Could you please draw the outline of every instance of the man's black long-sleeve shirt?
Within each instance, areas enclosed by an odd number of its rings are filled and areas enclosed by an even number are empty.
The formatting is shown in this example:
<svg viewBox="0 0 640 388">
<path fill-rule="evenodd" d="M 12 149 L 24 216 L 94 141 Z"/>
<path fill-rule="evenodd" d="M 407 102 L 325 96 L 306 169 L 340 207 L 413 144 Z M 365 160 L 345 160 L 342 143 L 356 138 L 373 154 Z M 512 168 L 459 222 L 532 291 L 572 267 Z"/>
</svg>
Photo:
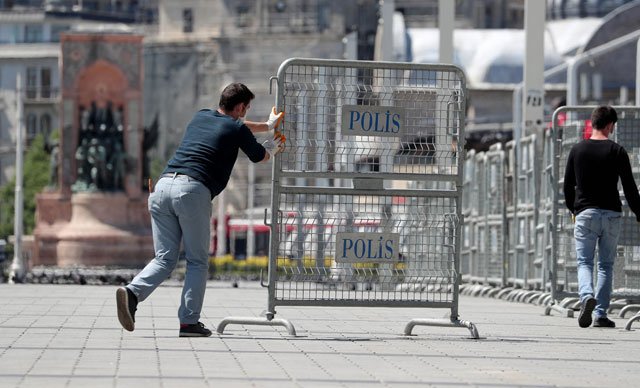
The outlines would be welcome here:
<svg viewBox="0 0 640 388">
<path fill-rule="evenodd" d="M 596 208 L 621 212 L 621 203 L 617 187 L 618 179 L 621 181 L 625 197 L 632 211 L 636 214 L 636 218 L 640 221 L 640 195 L 633 176 L 628 155 L 624 148 L 611 140 L 598 140 L 586 139 L 573 146 L 568 156 L 564 179 L 564 194 L 567 208 L 574 214 L 579 214 L 583 209 Z"/>
</svg>

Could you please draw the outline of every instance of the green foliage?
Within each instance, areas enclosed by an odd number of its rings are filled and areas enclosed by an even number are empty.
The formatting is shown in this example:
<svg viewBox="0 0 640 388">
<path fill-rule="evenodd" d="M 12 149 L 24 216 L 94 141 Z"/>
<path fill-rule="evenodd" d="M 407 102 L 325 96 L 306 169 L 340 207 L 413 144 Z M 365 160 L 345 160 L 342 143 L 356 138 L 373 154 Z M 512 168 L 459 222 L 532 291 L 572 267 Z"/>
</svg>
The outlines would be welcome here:
<svg viewBox="0 0 640 388">
<path fill-rule="evenodd" d="M 23 215 L 24 225 L 24 234 L 31 234 L 35 226 L 35 212 L 36 204 L 35 197 L 37 193 L 41 192 L 48 182 L 49 176 L 49 156 L 44 148 L 44 136 L 38 135 L 32 142 L 25 155 L 24 162 L 23 194 L 24 202 L 24 211 Z M 0 190 L 0 238 L 5 238 L 9 235 L 13 235 L 15 207 L 14 209 L 15 197 L 15 185 L 16 181 L 14 177 L 9 183 Z"/>
</svg>

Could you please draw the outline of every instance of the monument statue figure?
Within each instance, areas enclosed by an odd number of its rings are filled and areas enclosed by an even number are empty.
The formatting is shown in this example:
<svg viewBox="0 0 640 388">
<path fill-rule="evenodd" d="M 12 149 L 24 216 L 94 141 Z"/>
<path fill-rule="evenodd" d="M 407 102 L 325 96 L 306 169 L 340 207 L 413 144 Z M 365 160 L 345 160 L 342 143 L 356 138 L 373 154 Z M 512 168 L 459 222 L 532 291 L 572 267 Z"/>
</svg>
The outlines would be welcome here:
<svg viewBox="0 0 640 388">
<path fill-rule="evenodd" d="M 87 156 L 87 160 L 90 166 L 90 181 L 88 189 L 94 191 L 104 189 L 107 182 L 106 157 L 106 149 L 101 143 L 99 139 L 95 138 L 91 140 L 88 149 Z"/>
<path fill-rule="evenodd" d="M 87 157 L 88 154 L 89 140 L 88 138 L 83 138 L 75 153 L 77 175 L 75 183 L 72 186 L 72 191 L 76 192 L 79 191 L 84 191 L 88 190 L 90 178 L 90 168 Z"/>
<path fill-rule="evenodd" d="M 108 101 L 105 107 L 99 107 L 93 100 L 88 110 L 81 105 L 79 107 L 80 114 L 79 121 L 80 125 L 78 138 L 79 144 L 76 151 L 77 175 L 76 181 L 72 186 L 72 191 L 124 190 L 124 177 L 126 170 L 126 154 L 124 150 L 124 139 L 123 122 L 124 114 L 122 104 L 114 113 L 112 101 Z"/>
</svg>

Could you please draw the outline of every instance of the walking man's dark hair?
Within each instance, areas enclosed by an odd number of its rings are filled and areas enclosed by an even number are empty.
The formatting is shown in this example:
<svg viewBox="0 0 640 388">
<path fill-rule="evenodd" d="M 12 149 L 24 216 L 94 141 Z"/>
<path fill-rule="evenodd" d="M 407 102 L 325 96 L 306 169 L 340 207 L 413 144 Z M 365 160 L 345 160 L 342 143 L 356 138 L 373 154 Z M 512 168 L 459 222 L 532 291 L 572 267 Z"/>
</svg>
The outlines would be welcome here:
<svg viewBox="0 0 640 388">
<path fill-rule="evenodd" d="M 249 90 L 247 86 L 241 83 L 232 83 L 223 90 L 221 94 L 219 103 L 219 107 L 226 111 L 230 111 L 234 109 L 236 105 L 242 103 L 249 104 L 252 99 L 256 96 Z"/>
<path fill-rule="evenodd" d="M 618 119 L 617 113 L 613 107 L 609 106 L 599 106 L 592 111 L 591 119 L 592 127 L 596 129 L 601 130 L 605 128 L 608 124 L 612 123 L 616 123 Z"/>
</svg>

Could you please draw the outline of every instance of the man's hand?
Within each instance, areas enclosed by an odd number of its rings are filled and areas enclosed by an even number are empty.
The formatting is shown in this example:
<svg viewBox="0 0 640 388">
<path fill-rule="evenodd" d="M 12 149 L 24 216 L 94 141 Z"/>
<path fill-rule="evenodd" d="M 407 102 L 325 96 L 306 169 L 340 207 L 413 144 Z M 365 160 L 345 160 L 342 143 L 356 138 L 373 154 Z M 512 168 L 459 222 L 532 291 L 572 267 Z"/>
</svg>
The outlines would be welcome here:
<svg viewBox="0 0 640 388">
<path fill-rule="evenodd" d="M 266 122 L 267 125 L 270 131 L 271 130 L 277 129 L 281 122 L 284 116 L 284 111 L 282 112 L 277 113 L 275 109 L 275 107 L 273 107 L 271 112 L 270 113 L 269 118 Z"/>
<path fill-rule="evenodd" d="M 281 152 L 285 149 L 286 137 L 278 131 L 276 131 L 273 139 L 266 140 L 262 145 L 269 154 L 271 159 L 277 154 Z"/>
</svg>

